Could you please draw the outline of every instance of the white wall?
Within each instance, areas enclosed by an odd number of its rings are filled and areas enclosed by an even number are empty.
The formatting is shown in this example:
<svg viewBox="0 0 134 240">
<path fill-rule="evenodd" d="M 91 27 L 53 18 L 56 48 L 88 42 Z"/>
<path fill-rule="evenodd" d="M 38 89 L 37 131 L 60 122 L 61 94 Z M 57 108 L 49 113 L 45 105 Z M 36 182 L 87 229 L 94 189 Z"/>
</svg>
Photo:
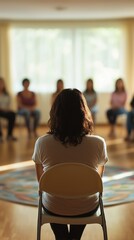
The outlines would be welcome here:
<svg viewBox="0 0 134 240">
<path fill-rule="evenodd" d="M 106 112 L 106 110 L 111 106 L 109 105 L 110 99 L 110 94 L 108 93 L 99 93 L 98 96 L 98 113 L 96 118 L 96 122 L 100 124 L 101 123 L 107 123 Z"/>
</svg>

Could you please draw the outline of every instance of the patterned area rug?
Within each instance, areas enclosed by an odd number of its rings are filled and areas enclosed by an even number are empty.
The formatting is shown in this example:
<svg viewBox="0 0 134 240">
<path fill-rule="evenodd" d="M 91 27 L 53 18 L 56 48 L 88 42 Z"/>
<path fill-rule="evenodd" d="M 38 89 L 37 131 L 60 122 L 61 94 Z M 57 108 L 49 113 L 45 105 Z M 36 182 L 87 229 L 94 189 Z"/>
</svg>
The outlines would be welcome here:
<svg viewBox="0 0 134 240">
<path fill-rule="evenodd" d="M 9 201 L 17 203 L 29 205 L 33 206 L 37 206 L 38 202 L 38 184 L 36 178 L 35 170 L 34 167 L 29 167 L 19 170 L 12 171 L 0 175 L 0 199 Z M 127 171 L 126 169 L 122 168 L 107 166 L 106 165 L 105 173 L 103 178 L 104 188 L 103 201 L 104 199 L 104 206 L 110 206 L 134 201 L 134 171 Z"/>
</svg>

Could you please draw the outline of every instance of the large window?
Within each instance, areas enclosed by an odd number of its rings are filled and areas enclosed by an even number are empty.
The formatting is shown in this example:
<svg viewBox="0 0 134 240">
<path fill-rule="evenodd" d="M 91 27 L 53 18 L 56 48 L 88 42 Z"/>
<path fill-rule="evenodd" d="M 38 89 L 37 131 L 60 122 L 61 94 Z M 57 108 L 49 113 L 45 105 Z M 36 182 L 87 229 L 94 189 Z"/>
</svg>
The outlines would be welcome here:
<svg viewBox="0 0 134 240">
<path fill-rule="evenodd" d="M 11 48 L 11 73 L 13 84 L 13 91 L 16 92 L 21 89 L 21 82 L 24 77 L 31 79 L 31 88 L 37 92 L 54 92 L 56 80 L 62 78 L 65 83 L 65 87 L 76 87 L 83 91 L 85 87 L 86 78 L 92 77 L 94 80 L 95 87 L 98 92 L 105 92 L 112 91 L 113 89 L 115 79 L 119 77 L 124 77 L 124 63 L 125 59 L 124 54 L 124 37 L 122 28 L 115 28 L 109 27 L 105 28 L 101 27 L 97 28 L 56 28 L 52 29 L 40 28 L 16 28 L 12 28 L 10 32 Z"/>
</svg>

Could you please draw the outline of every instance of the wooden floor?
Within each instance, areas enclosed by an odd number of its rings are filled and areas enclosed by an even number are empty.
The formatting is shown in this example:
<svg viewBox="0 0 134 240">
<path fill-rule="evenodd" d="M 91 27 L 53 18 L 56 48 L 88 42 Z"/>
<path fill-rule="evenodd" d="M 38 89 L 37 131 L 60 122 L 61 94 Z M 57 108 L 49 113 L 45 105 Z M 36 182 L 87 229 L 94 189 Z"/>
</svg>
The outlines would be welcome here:
<svg viewBox="0 0 134 240">
<path fill-rule="evenodd" d="M 0 201 L 0 240 L 36 240 L 36 231 L 37 211 L 37 207 L 31 207 L 12 203 L 4 201 Z M 109 240 L 134 240 L 134 203 L 130 203 L 117 206 L 105 208 Z M 96 126 L 95 133 L 105 138 L 107 144 L 109 160 L 109 165 L 123 166 L 129 169 L 134 169 L 134 143 L 126 143 L 123 139 L 125 135 L 125 132 L 122 127 L 117 127 L 117 137 L 114 139 L 110 139 L 107 137 L 109 129 L 105 126 Z M 15 133 L 18 138 L 18 142 L 8 142 L 0 143 L 0 170 L 5 166 L 8 168 L 15 165 L 9 165 L 15 163 L 27 163 L 31 158 L 35 141 L 35 139 L 27 139 L 25 128 L 21 128 L 15 129 Z M 99 240 L 103 239 L 101 227 L 97 225 L 87 226 L 82 237 L 82 240 Z M 42 239 L 47 240 L 53 240 L 54 236 L 48 224 L 42 227 Z M 39 129 L 39 135 L 46 133 L 47 129 L 43 127 Z"/>
</svg>

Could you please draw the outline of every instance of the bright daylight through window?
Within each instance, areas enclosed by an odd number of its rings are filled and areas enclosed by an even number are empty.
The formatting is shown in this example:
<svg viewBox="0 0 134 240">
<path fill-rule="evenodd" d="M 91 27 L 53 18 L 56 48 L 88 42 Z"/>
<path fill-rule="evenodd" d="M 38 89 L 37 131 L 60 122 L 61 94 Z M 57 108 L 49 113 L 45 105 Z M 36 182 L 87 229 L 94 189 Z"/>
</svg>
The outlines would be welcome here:
<svg viewBox="0 0 134 240">
<path fill-rule="evenodd" d="M 124 50 L 123 39 L 123 32 L 122 28 L 107 27 L 71 28 L 49 28 L 51 29 L 43 28 L 21 28 L 15 27 L 10 30 L 11 46 L 11 73 L 13 84 L 15 87 L 14 92 L 16 92 L 20 89 L 21 81 L 25 76 L 32 80 L 31 87 L 38 92 L 52 92 L 55 88 L 55 83 L 58 78 L 64 79 L 65 83 L 65 87 L 76 87 L 83 91 L 85 87 L 86 78 L 92 77 L 94 79 L 95 87 L 98 92 L 109 92 L 113 90 L 114 82 L 116 78 L 124 76 L 124 59 L 123 54 Z"/>
</svg>

